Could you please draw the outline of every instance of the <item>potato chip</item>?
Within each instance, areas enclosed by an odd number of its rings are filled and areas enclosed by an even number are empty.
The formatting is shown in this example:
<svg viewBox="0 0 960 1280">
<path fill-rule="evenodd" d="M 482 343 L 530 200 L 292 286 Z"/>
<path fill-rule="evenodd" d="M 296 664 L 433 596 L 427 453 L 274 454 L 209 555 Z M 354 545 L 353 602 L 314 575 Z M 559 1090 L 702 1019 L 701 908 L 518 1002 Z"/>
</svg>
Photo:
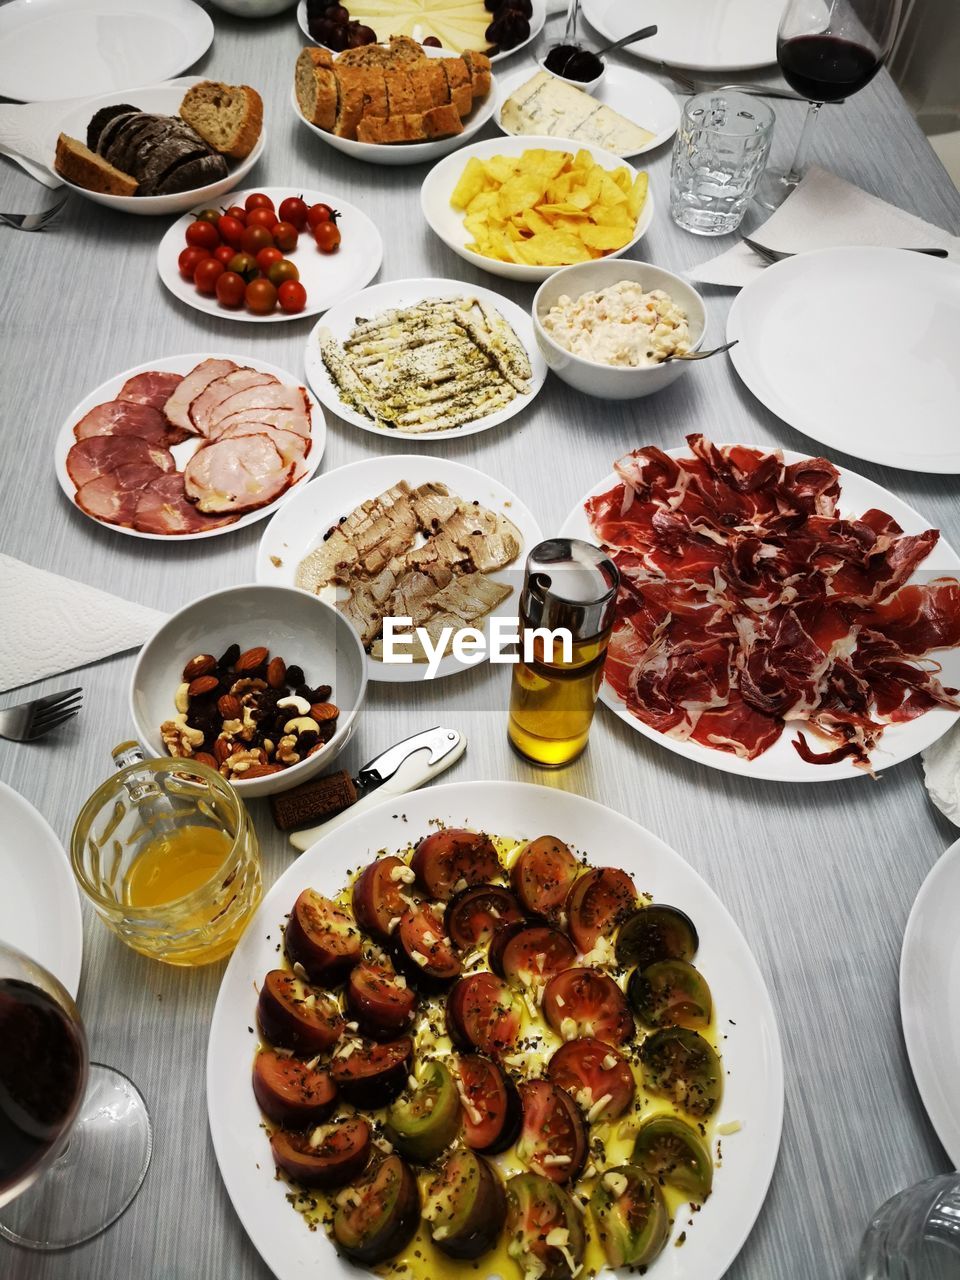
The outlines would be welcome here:
<svg viewBox="0 0 960 1280">
<path fill-rule="evenodd" d="M 471 157 L 466 166 L 451 196 L 451 205 L 457 209 L 465 209 L 474 198 L 483 190 L 486 177 L 486 170 L 482 162 L 475 157 Z"/>
</svg>

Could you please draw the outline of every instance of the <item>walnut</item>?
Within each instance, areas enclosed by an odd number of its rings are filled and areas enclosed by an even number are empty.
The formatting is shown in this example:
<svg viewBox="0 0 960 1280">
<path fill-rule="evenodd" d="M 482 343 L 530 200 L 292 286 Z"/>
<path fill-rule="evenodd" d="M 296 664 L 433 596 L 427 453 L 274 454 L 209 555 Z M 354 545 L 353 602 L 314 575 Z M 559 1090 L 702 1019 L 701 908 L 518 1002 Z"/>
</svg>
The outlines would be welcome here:
<svg viewBox="0 0 960 1280">
<path fill-rule="evenodd" d="M 248 742 L 252 741 L 257 731 L 257 720 L 255 719 L 250 706 L 244 704 L 242 727 L 239 732 L 239 736 L 243 741 Z"/>
<path fill-rule="evenodd" d="M 299 755 L 296 751 L 297 737 L 293 734 L 289 734 L 282 737 L 276 747 L 276 758 L 285 765 L 292 765 L 298 763 L 300 759 Z"/>
<path fill-rule="evenodd" d="M 261 764 L 265 763 L 262 752 L 257 749 L 241 749 L 232 753 L 221 766 L 220 771 L 223 777 L 230 778 L 236 776 L 240 777 L 255 764 Z"/>
<path fill-rule="evenodd" d="M 165 721 L 161 724 L 161 737 L 168 752 L 172 757 L 190 758 L 196 749 L 202 747 L 205 735 L 202 730 L 192 728 L 187 724 L 185 715 L 180 713 L 174 719 Z"/>
<path fill-rule="evenodd" d="M 222 723 L 222 734 L 228 736 L 239 735 L 243 726 L 241 719 L 225 719 Z"/>
<path fill-rule="evenodd" d="M 230 689 L 230 693 L 236 696 L 239 696 L 251 690 L 261 691 L 269 687 L 264 679 L 244 677 L 235 682 Z"/>
</svg>

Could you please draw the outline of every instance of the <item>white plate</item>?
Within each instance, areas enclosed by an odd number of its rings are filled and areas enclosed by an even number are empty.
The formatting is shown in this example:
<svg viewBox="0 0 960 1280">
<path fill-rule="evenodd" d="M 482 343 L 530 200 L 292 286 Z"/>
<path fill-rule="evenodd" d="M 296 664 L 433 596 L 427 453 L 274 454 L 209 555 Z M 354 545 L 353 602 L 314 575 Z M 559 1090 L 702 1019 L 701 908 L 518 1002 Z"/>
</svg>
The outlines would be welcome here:
<svg viewBox="0 0 960 1280">
<path fill-rule="evenodd" d="M 631 154 L 635 156 L 654 150 L 672 138 L 679 125 L 681 112 L 679 103 L 670 91 L 654 79 L 633 68 L 609 62 L 605 74 L 593 96 L 598 103 L 605 104 L 639 126 L 653 133 L 653 139 Z M 534 63 L 501 79 L 499 99 L 494 118 L 497 127 L 510 136 L 517 136 L 503 126 L 501 115 L 504 101 L 542 68 Z"/>
<path fill-rule="evenodd" d="M 776 38 L 784 0 L 646 0 L 642 8 L 643 18 L 658 25 L 658 35 L 626 47 L 627 52 L 641 58 L 698 71 L 726 72 L 763 67 L 776 63 Z M 623 37 L 639 26 L 637 8 L 620 0 L 583 0 L 581 12 L 591 25 L 611 42 Z"/>
<path fill-rule="evenodd" d="M 682 741 L 655 731 L 633 716 L 619 696 L 604 682 L 599 697 L 620 718 L 643 735 L 674 752 L 709 767 L 751 778 L 792 782 L 817 782 L 869 776 L 846 759 L 832 764 L 818 765 L 805 762 L 791 744 L 795 732 L 788 726 L 773 745 L 752 761 L 690 741 Z M 892 767 L 921 752 L 956 724 L 956 714 L 945 708 L 935 708 L 912 721 L 887 727 L 871 758 L 876 771 Z M 839 509 L 843 515 L 857 516 L 874 507 L 889 513 L 909 535 L 932 527 L 919 513 L 884 488 L 855 473 L 838 466 L 841 488 Z M 607 492 L 621 481 L 614 472 L 586 493 L 563 524 L 558 536 L 581 538 L 591 542 L 597 541 L 583 508 L 587 498 Z M 917 582 L 960 570 L 960 558 L 943 536 L 910 581 Z M 941 679 L 946 686 L 960 686 L 960 648 L 932 654 L 942 664 Z M 782 450 L 786 463 L 798 462 L 809 455 Z M 665 450 L 673 457 L 690 456 L 688 447 Z"/>
<path fill-rule="evenodd" d="M 960 839 L 941 856 L 924 881 L 913 904 L 905 930 L 900 962 L 899 986 L 902 1027 L 912 1071 L 929 1119 L 955 1168 L 960 1166 L 960 1096 L 955 1085 L 960 1074 L 960 930 L 956 927 L 960 905 Z"/>
<path fill-rule="evenodd" d="M 261 157 L 265 147 L 266 128 L 264 124 L 256 145 L 247 157 L 238 162 L 227 159 L 228 175 L 221 180 L 184 192 L 150 196 L 123 196 L 95 192 L 67 181 L 53 169 L 53 155 L 50 159 L 50 171 L 59 181 L 84 198 L 118 211 L 140 215 L 168 215 L 180 213 L 199 204 L 200 208 L 218 204 L 218 198 L 239 185 Z M 102 107 L 127 102 L 145 111 L 173 116 L 179 114 L 179 108 L 188 87 L 200 81 L 198 77 L 189 77 L 169 85 L 159 85 L 113 92 L 70 109 L 59 124 L 61 131 L 84 142 L 90 118 Z"/>
<path fill-rule="evenodd" d="M 831 248 L 799 255 L 769 267 L 737 295 L 728 315 L 727 340 L 740 339 L 729 355 L 743 382 L 765 406 L 799 431 L 837 450 L 886 465 L 914 471 L 960 474 L 960 439 L 957 432 L 960 392 L 960 265 L 893 248 Z"/>
<path fill-rule="evenodd" d="M 701 936 L 697 962 L 708 978 L 725 1034 L 722 1050 L 727 1070 L 719 1122 L 740 1121 L 743 1129 L 723 1141 L 723 1161 L 712 1192 L 680 1250 L 670 1245 L 649 1269 L 649 1280 L 719 1280 L 739 1252 L 763 1204 L 778 1152 L 783 1108 L 783 1069 L 777 1024 L 765 982 L 740 930 L 713 891 L 679 855 L 645 828 L 594 802 L 561 790 L 513 782 L 493 781 L 439 785 L 405 796 L 399 808 L 395 799 L 357 817 L 304 853 L 269 891 L 229 962 L 213 1014 L 207 1061 L 207 1105 L 212 1138 L 223 1180 L 244 1228 L 278 1280 L 306 1280 L 319 1274 L 352 1280 L 364 1274 L 339 1257 L 321 1229 L 312 1233 L 285 1200 L 286 1185 L 277 1180 L 249 1081 L 256 1039 L 247 1029 L 253 1024 L 256 985 L 275 964 L 278 930 L 298 893 L 308 885 L 329 893 L 340 889 L 348 873 L 383 849 L 401 849 L 421 836 L 435 819 L 525 840 L 550 830 L 598 863 L 612 863 L 627 869 L 654 898 L 679 906 L 693 918 Z M 673 1234 L 680 1233 L 688 1215 L 678 1213 Z M 490 1275 L 482 1260 L 475 1274 L 478 1280 Z"/>
<path fill-rule="evenodd" d="M 547 12 L 547 0 L 532 0 L 532 16 L 530 22 L 530 34 L 527 39 L 514 48 L 498 53 L 491 58 L 492 62 L 497 63 L 515 55 L 537 38 L 544 25 Z M 325 47 L 310 35 L 307 19 L 307 0 L 299 0 L 297 8 L 297 20 L 302 33 L 311 43 Z M 392 34 L 400 34 L 387 29 L 387 24 L 383 28 L 382 37 L 385 41 Z M 424 8 L 428 8 L 429 4 L 421 0 Z M 491 22 L 494 16 L 490 14 Z M 409 32 L 415 36 L 415 32 Z"/>
<path fill-rule="evenodd" d="M 491 429 L 521 412 L 531 404 L 542 388 L 547 372 L 546 363 L 537 345 L 530 315 L 510 300 L 488 289 L 448 279 L 414 279 L 383 283 L 364 290 L 332 308 L 310 333 L 305 350 L 305 371 L 310 387 L 324 406 L 348 422 L 383 439 L 399 439 L 429 443 L 441 439 L 457 438 Z M 319 331 L 327 328 L 341 341 L 345 341 L 360 317 L 371 317 L 392 308 L 408 307 L 429 298 L 477 297 L 495 308 L 512 327 L 526 350 L 533 372 L 530 392 L 526 395 L 519 394 L 504 408 L 463 426 L 431 432 L 408 432 L 383 428 L 341 401 L 338 388 L 331 378 L 320 355 Z"/>
<path fill-rule="evenodd" d="M 305 464 L 307 472 L 272 503 L 243 515 L 233 524 L 193 534 L 165 535 L 147 533 L 117 525 L 112 525 L 88 515 L 75 502 L 76 489 L 66 469 L 66 457 L 75 439 L 73 428 L 90 409 L 115 398 L 127 379 L 138 373 L 149 371 L 169 371 L 185 375 L 205 359 L 229 359 L 240 365 L 271 374 L 290 386 L 302 386 L 300 379 L 281 369 L 260 359 L 242 355 L 204 352 L 163 358 L 141 364 L 107 380 L 87 396 L 72 410 L 59 431 L 54 450 L 57 479 L 69 501 L 84 515 L 109 530 L 137 538 L 169 543 L 179 543 L 228 534 L 270 516 L 290 497 L 305 486 L 320 465 L 326 442 L 326 423 L 323 411 L 309 391 L 313 443 Z M 171 449 L 179 471 L 186 463 L 202 442 L 199 437 L 192 437 Z"/>
<path fill-rule="evenodd" d="M 83 944 L 81 911 L 77 885 L 66 853 L 49 823 L 17 792 L 0 781 L 0 881 L 4 887 L 0 899 L 0 940 L 17 948 L 47 969 L 75 996 L 79 985 Z"/>
<path fill-rule="evenodd" d="M 178 257 L 186 246 L 185 231 L 198 213 L 208 206 L 201 202 L 170 226 L 157 247 L 157 266 L 163 285 L 181 301 L 197 310 L 222 318 L 246 322 L 269 323 L 297 320 L 320 313 L 363 286 L 376 275 L 382 262 L 383 242 L 377 227 L 359 208 L 328 192 L 299 190 L 289 187 L 261 187 L 230 194 L 230 204 L 243 204 L 247 196 L 255 190 L 269 196 L 277 206 L 290 195 L 302 195 L 308 204 L 325 203 L 340 211 L 341 246 L 334 254 L 321 254 L 308 229 L 300 233 L 297 249 L 285 256 L 295 263 L 300 273 L 300 279 L 307 291 L 307 302 L 303 311 L 289 315 L 278 308 L 268 315 L 257 315 L 245 309 L 224 307 L 212 296 L 199 293 L 194 284 L 181 276 L 178 267 Z"/>
<path fill-rule="evenodd" d="M 521 549 L 515 561 L 490 577 L 513 588 L 510 595 L 481 620 L 486 635 L 491 617 L 517 618 L 520 586 L 526 554 L 543 538 L 537 521 L 522 501 L 507 486 L 475 469 L 437 457 L 396 454 L 354 462 L 322 476 L 304 488 L 268 523 L 257 551 L 256 582 L 294 586 L 297 567 L 304 557 L 322 542 L 323 534 L 360 504 L 404 479 L 413 487 L 431 481 L 441 482 L 464 500 L 474 500 L 513 521 L 521 535 Z M 392 683 L 419 682 L 427 672 L 425 663 L 388 664 L 368 658 L 368 679 Z M 454 674 L 466 669 L 450 654 L 439 662 L 437 678 Z"/>
<path fill-rule="evenodd" d="M 473 238 L 464 226 L 464 214 L 451 206 L 450 197 L 468 161 L 474 157 L 485 161 L 496 155 L 517 156 L 530 149 L 569 151 L 574 154 L 581 150 L 588 152 L 594 162 L 609 170 L 626 167 L 633 180 L 638 172 L 628 161 L 601 149 L 588 146 L 574 140 L 533 136 L 515 137 L 505 136 L 473 144 L 439 161 L 428 173 L 421 186 L 421 209 L 429 226 L 445 244 L 465 260 L 490 273 L 527 282 L 543 282 L 561 266 L 538 266 L 503 262 L 469 250 L 467 245 Z M 617 258 L 628 252 L 648 230 L 654 215 L 653 189 L 649 189 L 632 238 L 623 248 L 604 256 Z"/>
<path fill-rule="evenodd" d="M 214 37 L 214 25 L 206 11 L 190 0 L 95 0 L 14 0 L 0 7 L 0 95 L 24 101 L 45 101 L 101 94 L 175 77 L 197 61 L 207 51 Z"/>
</svg>

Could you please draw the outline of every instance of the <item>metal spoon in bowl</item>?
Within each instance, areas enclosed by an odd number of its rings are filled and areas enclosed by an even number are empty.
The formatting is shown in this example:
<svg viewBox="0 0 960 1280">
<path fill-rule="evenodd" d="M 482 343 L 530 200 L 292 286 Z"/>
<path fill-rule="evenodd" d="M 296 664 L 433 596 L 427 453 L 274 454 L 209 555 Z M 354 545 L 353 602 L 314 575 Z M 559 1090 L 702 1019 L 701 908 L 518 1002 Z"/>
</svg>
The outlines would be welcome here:
<svg viewBox="0 0 960 1280">
<path fill-rule="evenodd" d="M 734 340 L 710 350 L 667 355 L 661 363 L 666 363 L 675 360 L 693 361 L 706 359 L 718 354 L 724 353 L 737 344 L 739 340 Z"/>
<path fill-rule="evenodd" d="M 585 49 L 575 43 L 575 39 L 571 37 L 569 43 L 575 46 L 565 60 L 561 68 L 556 74 L 565 77 L 567 68 L 574 57 L 582 53 L 586 53 L 600 60 L 606 54 L 643 39 L 657 35 L 658 27 L 655 23 L 640 29 L 621 38 L 596 52 Z M 571 8 L 571 15 L 573 19 L 575 33 L 576 13 L 578 6 L 578 0 L 574 0 L 574 4 Z M 566 33 L 563 42 L 567 43 Z"/>
</svg>

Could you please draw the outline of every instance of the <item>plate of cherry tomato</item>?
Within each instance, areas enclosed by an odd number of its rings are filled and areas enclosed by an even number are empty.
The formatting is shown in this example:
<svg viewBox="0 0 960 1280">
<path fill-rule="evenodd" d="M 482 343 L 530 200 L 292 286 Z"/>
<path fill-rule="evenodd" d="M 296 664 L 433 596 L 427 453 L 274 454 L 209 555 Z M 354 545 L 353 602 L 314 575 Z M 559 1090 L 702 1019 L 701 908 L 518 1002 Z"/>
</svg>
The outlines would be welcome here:
<svg viewBox="0 0 960 1280">
<path fill-rule="evenodd" d="M 268 187 L 256 191 L 231 192 L 220 207 L 199 206 L 170 225 L 158 248 L 157 263 L 161 281 L 178 299 L 203 312 L 236 320 L 276 322 L 316 315 L 365 286 L 379 272 L 384 245 L 376 226 L 361 210 L 329 193 Z"/>
</svg>

